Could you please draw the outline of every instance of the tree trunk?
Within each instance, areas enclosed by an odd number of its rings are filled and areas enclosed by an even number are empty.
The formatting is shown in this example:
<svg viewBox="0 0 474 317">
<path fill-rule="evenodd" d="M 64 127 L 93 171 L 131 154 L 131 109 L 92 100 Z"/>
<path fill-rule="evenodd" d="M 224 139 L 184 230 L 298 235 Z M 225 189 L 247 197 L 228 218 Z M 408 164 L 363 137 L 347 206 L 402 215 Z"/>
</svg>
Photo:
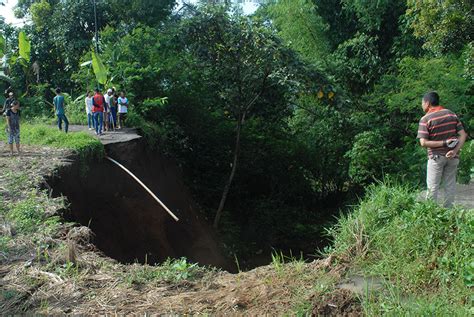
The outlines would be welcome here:
<svg viewBox="0 0 474 317">
<path fill-rule="evenodd" d="M 240 139 L 243 120 L 244 116 L 240 116 L 237 125 L 236 138 L 233 163 L 230 175 L 225 185 L 216 215 L 214 220 L 213 227 L 217 229 L 219 224 L 228 194 L 234 177 L 236 172 L 238 160 L 240 152 Z"/>
</svg>

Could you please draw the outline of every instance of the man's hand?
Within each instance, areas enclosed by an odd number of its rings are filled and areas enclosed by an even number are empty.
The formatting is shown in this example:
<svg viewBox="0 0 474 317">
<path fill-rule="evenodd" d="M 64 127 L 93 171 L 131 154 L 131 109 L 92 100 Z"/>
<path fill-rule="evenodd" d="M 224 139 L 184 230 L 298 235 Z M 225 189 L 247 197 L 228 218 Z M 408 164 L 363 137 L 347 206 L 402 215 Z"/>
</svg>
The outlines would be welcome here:
<svg viewBox="0 0 474 317">
<path fill-rule="evenodd" d="M 457 151 L 455 150 L 451 150 L 446 153 L 446 157 L 449 159 L 453 158 L 457 155 Z"/>
</svg>

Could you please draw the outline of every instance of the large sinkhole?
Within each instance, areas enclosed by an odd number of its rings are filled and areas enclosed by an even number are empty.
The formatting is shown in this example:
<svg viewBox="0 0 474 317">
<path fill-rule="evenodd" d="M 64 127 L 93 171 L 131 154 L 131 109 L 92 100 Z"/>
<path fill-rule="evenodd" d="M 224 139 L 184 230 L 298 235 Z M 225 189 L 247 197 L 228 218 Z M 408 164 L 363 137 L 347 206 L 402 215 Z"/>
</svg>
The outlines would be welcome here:
<svg viewBox="0 0 474 317">
<path fill-rule="evenodd" d="M 91 228 L 95 235 L 94 243 L 104 254 L 123 263 L 131 263 L 136 262 L 153 264 L 161 262 L 170 257 L 175 258 L 185 257 L 190 261 L 231 270 L 232 266 L 223 255 L 210 227 L 199 217 L 190 195 L 181 179 L 179 170 L 173 162 L 157 152 L 148 151 L 142 141 L 136 140 L 131 142 L 108 145 L 106 149 L 109 156 L 119 161 L 128 168 L 139 178 L 180 218 L 179 223 L 170 217 L 156 201 L 126 173 L 107 160 L 88 161 L 87 163 L 77 161 L 63 168 L 53 177 L 48 180 L 54 195 L 65 195 L 70 205 L 65 214 L 66 220 L 73 221 Z"/>
</svg>

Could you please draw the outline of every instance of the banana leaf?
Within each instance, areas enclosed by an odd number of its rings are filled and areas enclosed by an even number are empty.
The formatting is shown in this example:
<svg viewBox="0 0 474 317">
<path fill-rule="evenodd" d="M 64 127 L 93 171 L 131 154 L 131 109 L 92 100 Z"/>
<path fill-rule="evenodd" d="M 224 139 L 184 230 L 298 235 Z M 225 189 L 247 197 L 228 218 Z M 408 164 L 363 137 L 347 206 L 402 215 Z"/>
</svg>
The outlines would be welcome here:
<svg viewBox="0 0 474 317">
<path fill-rule="evenodd" d="M 93 51 L 92 52 L 92 67 L 96 77 L 97 81 L 101 84 L 105 85 L 107 81 L 107 74 L 108 72 L 106 68 L 102 62 L 99 56 Z"/>
</svg>

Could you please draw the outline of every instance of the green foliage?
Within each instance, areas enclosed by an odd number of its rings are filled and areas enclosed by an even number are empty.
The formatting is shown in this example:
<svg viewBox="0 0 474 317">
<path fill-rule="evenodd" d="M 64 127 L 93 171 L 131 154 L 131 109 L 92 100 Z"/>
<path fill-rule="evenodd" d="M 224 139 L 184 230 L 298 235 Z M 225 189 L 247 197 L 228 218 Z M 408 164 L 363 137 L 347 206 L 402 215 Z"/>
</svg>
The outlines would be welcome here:
<svg viewBox="0 0 474 317">
<path fill-rule="evenodd" d="M 98 54 L 97 54 L 93 51 L 91 52 L 92 58 L 92 67 L 94 72 L 96 76 L 97 81 L 101 84 L 105 85 L 107 81 L 107 75 L 108 71 L 107 70 L 102 62 L 102 61 Z"/>
<path fill-rule="evenodd" d="M 53 8 L 50 3 L 46 0 L 40 0 L 42 1 L 32 3 L 31 8 L 30 6 L 31 17 L 36 29 L 39 31 L 43 31 L 46 28 L 50 18 L 53 12 Z"/>
<path fill-rule="evenodd" d="M 268 14 L 275 26 L 279 31 L 279 35 L 295 50 L 299 52 L 304 58 L 313 63 L 319 63 L 326 58 L 329 52 L 327 35 L 328 26 L 324 22 L 320 15 L 316 11 L 315 4 L 308 0 L 282 0 L 268 7 Z"/>
<path fill-rule="evenodd" d="M 9 243 L 11 240 L 11 238 L 9 236 L 3 235 L 1 236 L 0 237 L 0 254 L 4 256 L 7 256 L 9 252 L 10 248 L 9 247 Z"/>
<path fill-rule="evenodd" d="M 176 0 L 162 0 L 158 1 L 150 0 L 109 0 L 113 17 L 119 17 L 128 24 L 134 25 L 143 24 L 153 26 L 158 26 L 168 17 L 176 3 Z"/>
<path fill-rule="evenodd" d="M 398 1 L 384 0 L 373 1 L 369 0 L 341 0 L 345 8 L 356 13 L 356 15 L 362 25 L 369 30 L 377 30 L 381 28 L 382 22 L 384 18 L 384 13 L 391 9 L 393 3 L 395 3 Z"/>
<path fill-rule="evenodd" d="M 377 44 L 377 38 L 363 33 L 358 33 L 355 37 L 341 44 L 334 53 L 336 68 L 336 76 L 342 79 L 344 86 L 348 88 L 353 94 L 359 94 L 367 90 L 367 87 L 371 87 L 375 81 L 379 78 L 382 72 L 382 64 L 383 60 L 379 54 Z"/>
<path fill-rule="evenodd" d="M 350 160 L 349 171 L 349 175 L 354 182 L 360 184 L 369 183 L 375 179 L 380 178 L 383 174 L 383 166 L 386 165 L 390 158 L 386 148 L 386 140 L 380 131 L 367 131 L 356 135 L 352 149 L 345 155 Z"/>
<path fill-rule="evenodd" d="M 18 48 L 19 46 L 19 56 L 23 58 L 25 61 L 29 62 L 30 60 L 31 45 L 29 40 L 26 35 L 24 31 L 22 31 L 19 33 L 19 37 L 18 39 L 19 43 Z"/>
<path fill-rule="evenodd" d="M 78 276 L 80 272 L 79 267 L 78 265 L 68 261 L 67 262 L 61 265 L 55 265 L 55 273 L 57 273 L 60 277 L 65 278 L 73 278 Z"/>
<path fill-rule="evenodd" d="M 334 239 L 333 251 L 335 255 L 350 262 L 356 270 L 371 276 L 377 276 L 387 279 L 389 291 L 398 294 L 399 298 L 414 298 L 418 301 L 424 301 L 433 295 L 438 301 L 429 309 L 436 311 L 443 304 L 457 310 L 466 312 L 473 275 L 472 261 L 474 253 L 471 247 L 474 242 L 474 220 L 472 210 L 454 209 L 445 209 L 432 202 L 417 202 L 417 193 L 410 187 L 386 183 L 369 186 L 366 196 L 351 213 L 341 218 L 338 224 L 331 232 Z M 396 297 L 391 298 L 385 295 L 378 298 L 378 312 L 389 313 L 402 309 L 415 311 L 417 304 L 409 301 L 408 303 L 394 302 Z M 369 303 L 375 299 L 369 297 L 365 299 Z M 385 301 L 389 301 L 390 305 L 381 306 Z"/>
<path fill-rule="evenodd" d="M 474 40 L 473 36 L 474 32 L 474 16 L 472 13 L 472 1 L 456 0 L 445 0 L 441 1 L 435 0 L 407 0 L 408 8 L 407 15 L 410 19 L 411 26 L 413 27 L 415 35 L 425 40 L 424 46 L 435 53 L 458 52 L 468 43 Z"/>
<path fill-rule="evenodd" d="M 86 95 L 82 94 L 74 99 L 70 95 L 66 93 L 62 93 L 65 98 L 65 108 L 66 114 L 70 124 L 74 124 L 87 125 L 87 116 L 85 108 L 85 99 Z"/>
<path fill-rule="evenodd" d="M 43 207 L 40 203 L 37 202 L 36 197 L 33 195 L 27 199 L 20 202 L 14 205 L 10 210 L 7 215 L 7 217 L 9 220 L 14 222 L 16 228 L 22 233 L 30 233 L 35 231 L 42 223 L 46 217 Z"/>
<path fill-rule="evenodd" d="M 5 44 L 5 39 L 4 37 L 0 35 L 0 58 L 4 58 L 3 57 L 5 53 L 5 48 L 6 42 Z"/>
<path fill-rule="evenodd" d="M 340 158 L 350 149 L 351 143 L 351 133 L 347 128 L 349 123 L 344 113 L 333 105 L 321 101 L 316 97 L 309 95 L 303 95 L 297 101 L 297 108 L 292 116 L 289 120 L 289 125 L 292 135 L 295 153 L 305 153 L 308 155 L 303 157 L 300 164 L 305 164 L 299 168 L 304 168 L 304 178 L 308 179 L 315 194 L 321 197 L 324 197 L 332 192 L 342 190 L 344 184 L 347 180 L 348 161 Z M 302 187 L 297 187 L 300 192 Z"/>
<path fill-rule="evenodd" d="M 205 271 L 206 268 L 200 267 L 196 264 L 189 263 L 185 258 L 173 259 L 168 258 L 168 259 L 159 265 L 154 266 L 144 265 L 137 265 L 132 267 L 125 277 L 125 281 L 130 285 L 137 284 L 143 284 L 155 282 L 163 282 L 176 283 L 187 280 L 191 281 L 202 275 Z"/>
</svg>

